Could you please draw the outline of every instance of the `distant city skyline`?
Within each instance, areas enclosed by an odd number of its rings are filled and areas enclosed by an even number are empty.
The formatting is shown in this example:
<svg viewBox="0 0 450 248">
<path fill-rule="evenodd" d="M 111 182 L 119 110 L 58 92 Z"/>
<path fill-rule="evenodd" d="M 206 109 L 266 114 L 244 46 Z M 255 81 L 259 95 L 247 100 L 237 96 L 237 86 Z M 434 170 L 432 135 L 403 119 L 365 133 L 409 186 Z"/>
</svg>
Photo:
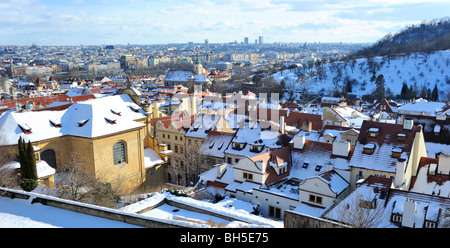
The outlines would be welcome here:
<svg viewBox="0 0 450 248">
<path fill-rule="evenodd" d="M 179 0 L 157 1 L 133 0 L 70 0 L 65 1 L 47 0 L 1 0 L 0 5 L 0 45 L 78 45 L 139 44 L 143 45 L 177 43 L 204 43 L 205 39 L 210 43 L 244 42 L 244 37 L 248 37 L 248 43 L 252 44 L 262 36 L 264 44 L 276 42 L 344 42 L 352 43 L 375 42 L 388 33 L 395 33 L 407 26 L 448 16 L 450 12 L 450 2 L 445 0 L 369 0 L 365 1 L 347 0 L 338 1 L 324 0 L 315 1 L 309 0 Z"/>
</svg>

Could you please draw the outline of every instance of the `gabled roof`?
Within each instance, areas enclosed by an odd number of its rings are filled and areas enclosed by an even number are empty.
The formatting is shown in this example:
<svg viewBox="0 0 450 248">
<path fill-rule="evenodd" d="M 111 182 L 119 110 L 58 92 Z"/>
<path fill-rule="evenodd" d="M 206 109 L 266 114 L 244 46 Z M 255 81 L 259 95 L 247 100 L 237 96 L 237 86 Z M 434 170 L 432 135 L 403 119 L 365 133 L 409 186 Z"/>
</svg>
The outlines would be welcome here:
<svg viewBox="0 0 450 248">
<path fill-rule="evenodd" d="M 150 122 L 150 125 L 154 127 L 156 123 L 160 123 L 165 127 L 163 128 L 168 128 L 171 124 L 175 125 L 178 130 L 185 129 L 186 132 L 191 126 L 195 119 L 195 115 L 187 116 L 185 112 L 181 111 L 170 116 L 161 117 L 157 118 L 152 118 Z"/>
<path fill-rule="evenodd" d="M 332 164 L 334 168 L 341 169 L 348 169 L 349 162 L 354 154 L 354 147 L 350 147 L 349 156 L 346 158 L 339 157 L 332 154 L 333 145 L 334 144 L 308 140 L 305 140 L 305 144 L 302 150 L 296 149 L 291 149 L 292 163 L 292 167 L 291 176 L 301 180 L 305 180 L 307 178 L 315 176 L 327 170 L 327 164 Z"/>
<path fill-rule="evenodd" d="M 278 149 L 273 150 L 267 153 L 269 156 L 264 159 L 266 159 L 265 164 L 265 183 L 268 187 L 269 186 L 280 181 L 290 175 L 291 165 L 290 160 L 290 148 L 289 146 L 285 146 L 285 147 Z M 283 164 L 283 163 L 287 163 L 287 173 L 285 173 L 278 175 L 275 170 L 270 164 L 269 161 L 273 160 L 274 158 L 277 162 L 277 166 L 279 166 Z"/>
<path fill-rule="evenodd" d="M 392 151 L 394 148 L 401 149 L 401 157 L 405 158 L 409 158 L 409 157 L 416 133 L 421 131 L 421 126 L 413 126 L 412 130 L 408 131 L 403 129 L 403 125 L 399 124 L 394 124 L 370 121 L 364 121 L 361 127 L 354 153 L 350 162 L 351 166 L 394 173 L 396 168 L 397 158 L 392 157 Z M 368 147 L 369 144 L 374 147 L 372 155 L 364 153 L 364 146 Z M 370 137 L 368 131 L 377 130 L 377 133 L 376 137 Z M 398 135 L 400 134 L 404 137 L 404 141 L 398 141 Z"/>
<path fill-rule="evenodd" d="M 320 179 L 328 185 L 331 191 L 335 193 L 337 195 L 341 194 L 344 190 L 348 188 L 350 184 L 341 176 L 334 170 L 330 170 L 322 173 L 316 177 Z"/>
<path fill-rule="evenodd" d="M 283 109 L 275 109 L 261 108 L 257 108 L 257 116 L 258 120 L 266 120 L 275 122 L 279 122 L 280 116 L 284 116 L 284 119 L 287 126 L 291 126 L 301 130 L 303 123 L 311 123 L 312 130 L 316 130 L 317 131 L 321 130 L 322 126 L 322 116 L 316 114 L 304 113 L 296 112 Z"/>
</svg>

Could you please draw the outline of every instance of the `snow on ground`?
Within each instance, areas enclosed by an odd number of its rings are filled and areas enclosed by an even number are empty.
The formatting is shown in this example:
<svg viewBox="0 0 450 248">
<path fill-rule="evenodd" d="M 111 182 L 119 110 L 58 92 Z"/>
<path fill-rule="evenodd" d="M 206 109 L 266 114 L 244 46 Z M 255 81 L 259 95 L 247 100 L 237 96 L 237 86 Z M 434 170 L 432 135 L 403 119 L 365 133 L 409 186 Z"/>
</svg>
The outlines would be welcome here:
<svg viewBox="0 0 450 248">
<path fill-rule="evenodd" d="M 276 221 L 252 214 L 253 208 L 254 206 L 250 203 L 227 197 L 217 203 L 196 200 L 188 197 L 178 197 L 166 192 L 161 193 L 156 193 L 151 197 L 133 204 L 127 206 L 121 209 L 123 212 L 136 213 L 141 212 L 142 215 L 165 220 L 188 222 L 193 222 L 198 223 L 199 227 L 208 227 L 212 223 L 223 227 L 275 227 L 279 228 L 283 227 L 283 223 L 280 221 Z M 205 210 L 211 212 L 241 220 L 242 221 L 231 221 L 210 215 L 182 209 L 166 204 L 159 206 L 148 211 L 144 211 L 165 199 L 170 200 L 190 206 Z"/>
<path fill-rule="evenodd" d="M 65 228 L 134 228 L 141 227 L 121 222 L 84 214 L 40 204 L 39 203 L 31 204 L 32 196 L 29 200 L 19 199 L 12 199 L 5 197 L 0 197 L 0 227 L 3 228 Z"/>
<path fill-rule="evenodd" d="M 446 83 L 446 78 L 450 77 L 450 50 L 432 52 L 428 57 L 421 53 L 413 53 L 409 56 L 400 56 L 392 57 L 389 62 L 387 57 L 374 57 L 373 61 L 380 65 L 376 75 L 383 74 L 385 81 L 385 87 L 390 89 L 394 95 L 400 94 L 403 82 L 406 82 L 408 86 L 416 84 L 420 90 L 423 85 L 432 91 L 436 83 L 440 93 L 440 100 L 447 100 L 447 92 L 450 91 L 450 84 Z M 375 89 L 375 84 L 370 79 L 372 75 L 367 66 L 369 60 L 365 59 L 357 59 L 354 67 L 351 66 L 352 62 L 346 64 L 342 62 L 336 62 L 342 69 L 342 76 L 339 85 L 342 90 L 342 83 L 347 75 L 350 79 L 354 79 L 358 81 L 359 85 L 353 85 L 351 94 L 355 94 L 358 97 L 367 94 L 371 94 Z M 337 74 L 336 70 L 332 70 L 332 63 L 328 63 L 324 66 L 327 77 L 323 81 L 317 80 L 309 80 L 306 85 L 309 93 L 323 93 L 331 95 L 334 88 L 333 79 Z M 292 87 L 291 84 L 298 80 L 294 70 L 284 70 L 273 75 L 273 78 L 278 82 L 285 80 L 287 87 Z M 298 84 L 293 87 L 300 89 Z"/>
</svg>

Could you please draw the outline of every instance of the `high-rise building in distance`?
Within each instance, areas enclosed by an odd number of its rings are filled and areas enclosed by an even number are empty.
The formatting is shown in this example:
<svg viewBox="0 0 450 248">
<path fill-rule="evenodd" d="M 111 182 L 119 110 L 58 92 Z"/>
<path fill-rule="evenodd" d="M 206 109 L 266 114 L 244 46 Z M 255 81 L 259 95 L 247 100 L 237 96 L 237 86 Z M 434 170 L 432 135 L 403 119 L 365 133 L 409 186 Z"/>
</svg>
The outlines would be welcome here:
<svg viewBox="0 0 450 248">
<path fill-rule="evenodd" d="M 260 45 L 263 44 L 263 36 L 259 36 L 259 43 Z"/>
</svg>

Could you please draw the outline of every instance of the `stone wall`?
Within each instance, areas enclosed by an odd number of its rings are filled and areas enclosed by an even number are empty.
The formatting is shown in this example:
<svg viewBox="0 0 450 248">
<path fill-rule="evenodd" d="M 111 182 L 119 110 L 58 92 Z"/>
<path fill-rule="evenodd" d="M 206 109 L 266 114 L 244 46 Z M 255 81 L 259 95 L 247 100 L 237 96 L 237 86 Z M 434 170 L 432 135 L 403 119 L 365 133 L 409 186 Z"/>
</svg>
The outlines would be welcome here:
<svg viewBox="0 0 450 248">
<path fill-rule="evenodd" d="M 305 215 L 287 210 L 287 211 L 284 212 L 284 227 L 287 228 L 348 228 L 348 226 L 335 222 L 311 216 Z"/>
</svg>

